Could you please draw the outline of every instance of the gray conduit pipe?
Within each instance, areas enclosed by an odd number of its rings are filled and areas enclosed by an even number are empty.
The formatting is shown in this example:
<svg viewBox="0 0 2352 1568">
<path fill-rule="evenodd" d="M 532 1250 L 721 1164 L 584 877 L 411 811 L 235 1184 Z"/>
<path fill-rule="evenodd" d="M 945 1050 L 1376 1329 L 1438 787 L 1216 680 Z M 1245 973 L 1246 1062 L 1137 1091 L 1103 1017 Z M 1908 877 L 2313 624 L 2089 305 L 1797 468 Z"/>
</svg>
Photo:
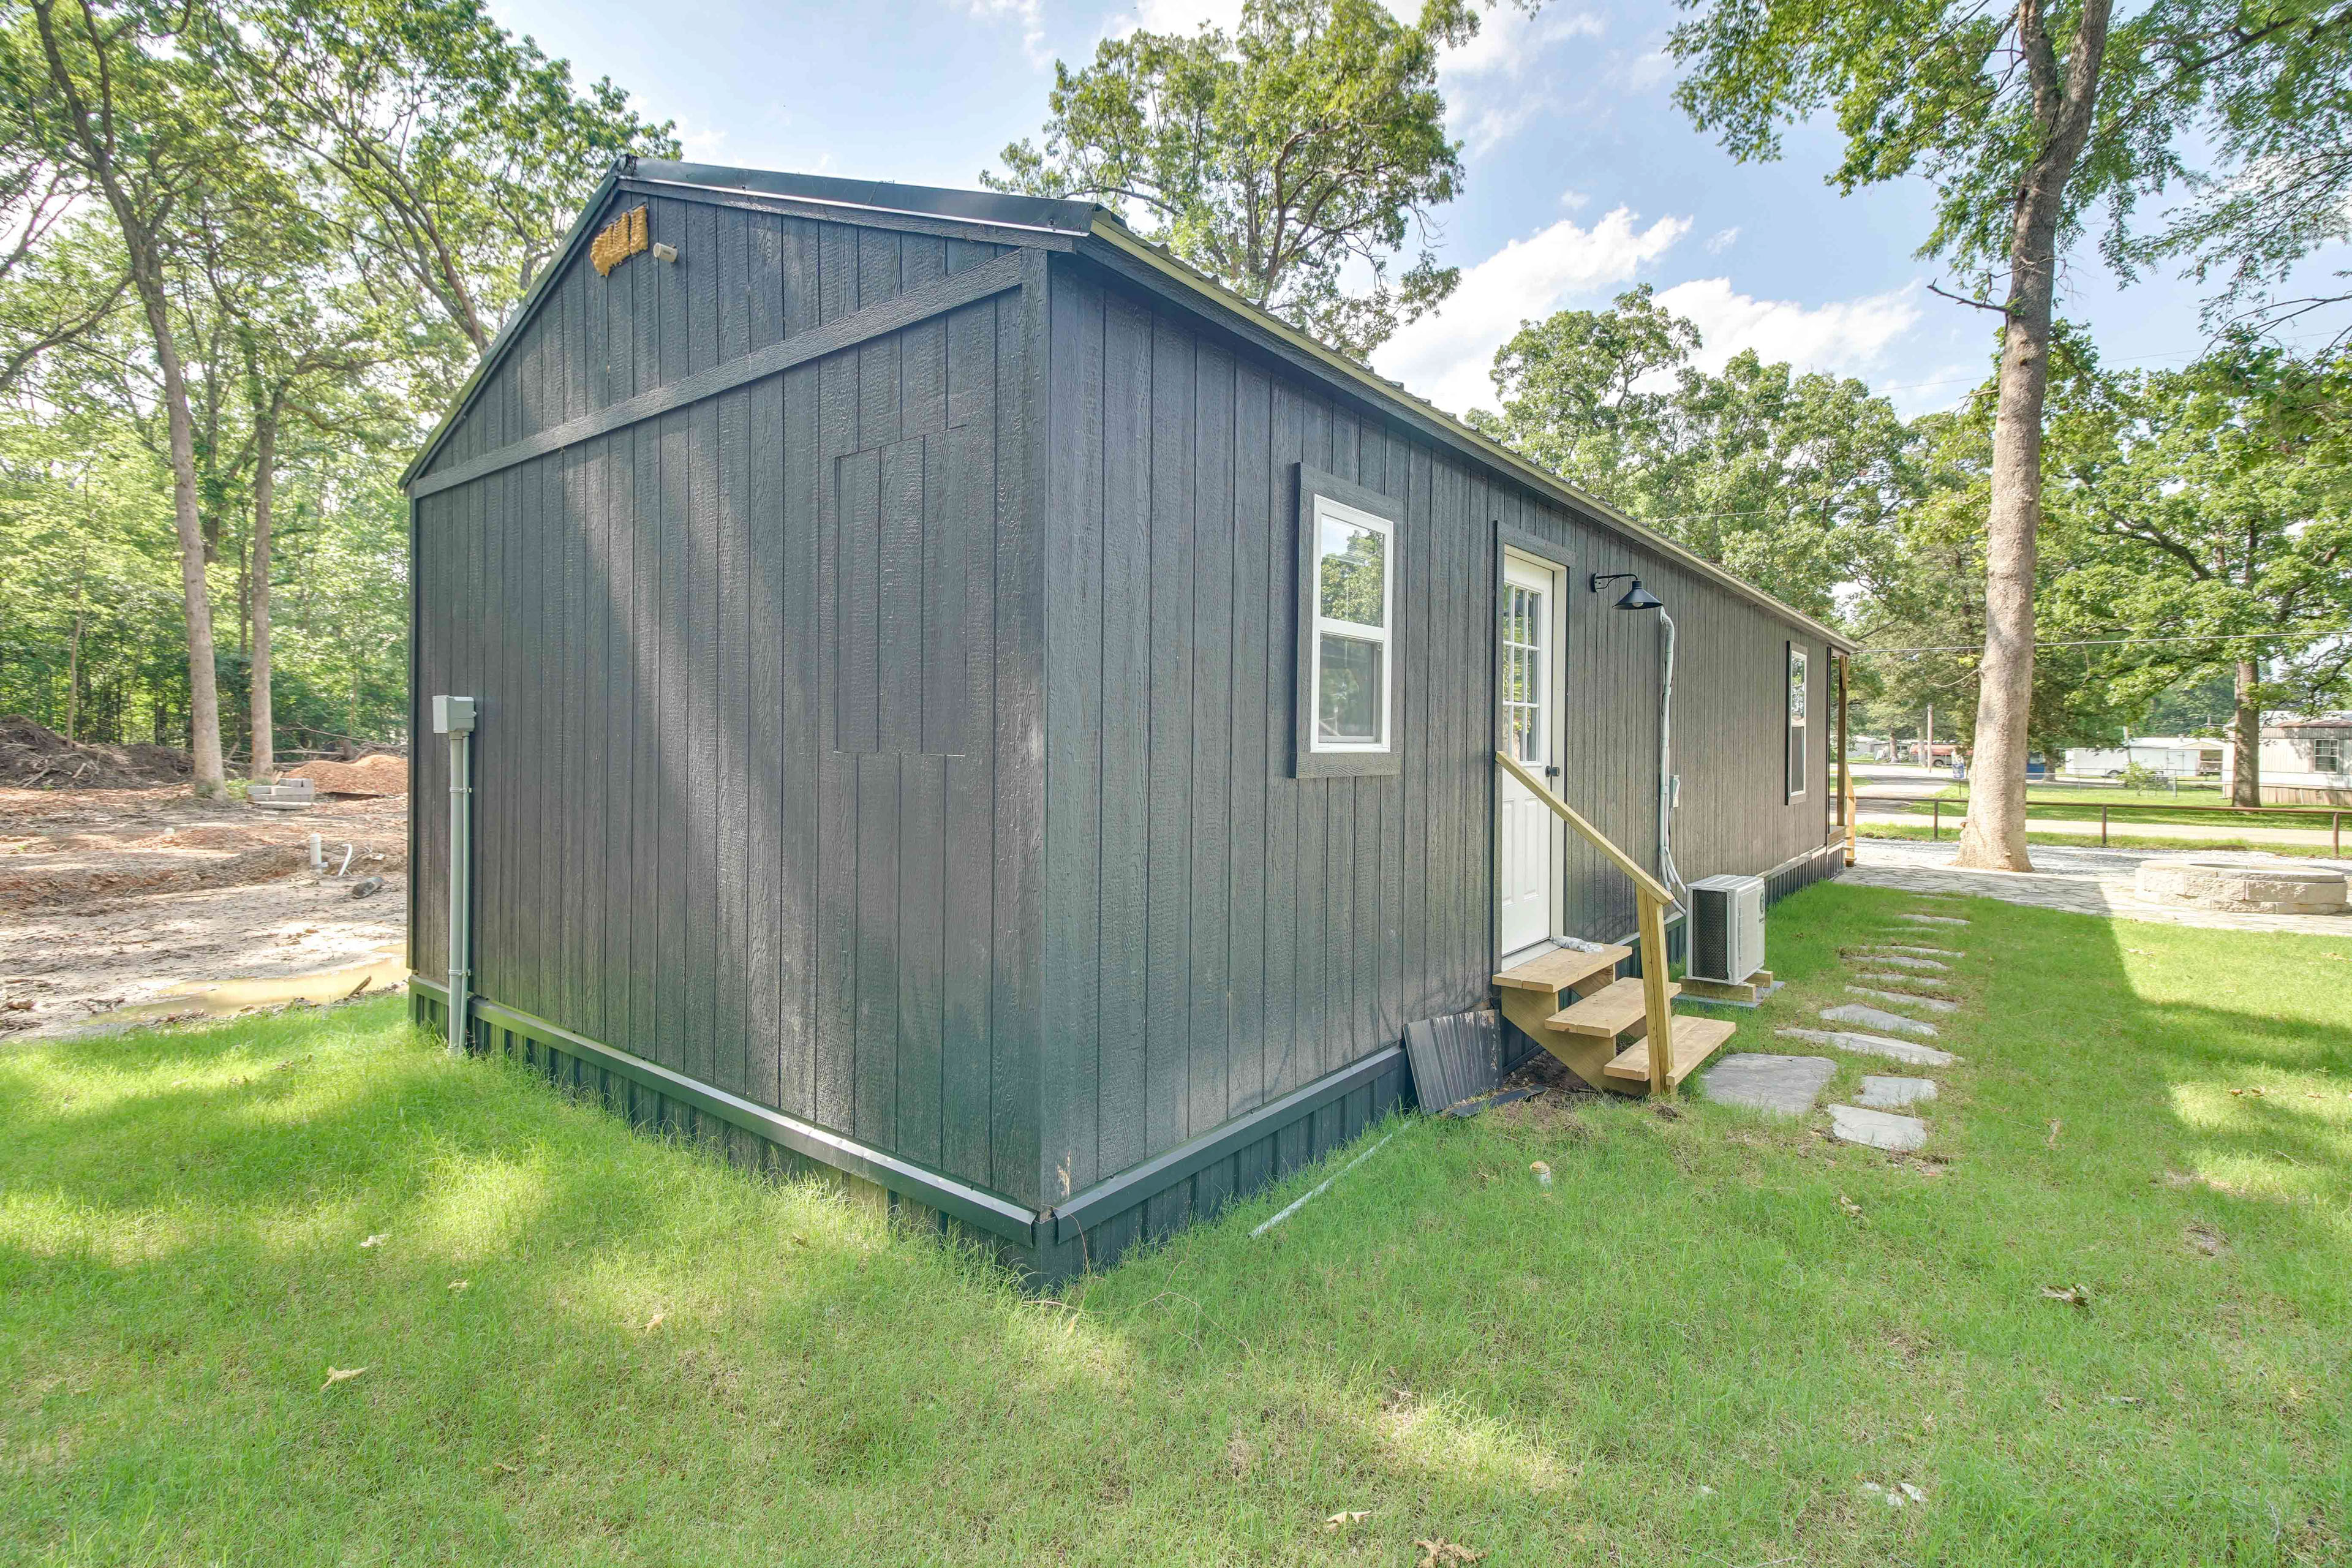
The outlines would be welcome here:
<svg viewBox="0 0 2352 1568">
<path fill-rule="evenodd" d="M 1664 633 L 1659 767 L 1658 855 L 1661 882 L 1686 906 L 1688 889 L 1675 863 L 1671 845 L 1671 816 L 1676 804 L 1676 781 L 1672 770 L 1671 710 L 1675 657 L 1675 627 L 1672 616 L 1661 607 Z"/>
<path fill-rule="evenodd" d="M 470 927 L 471 817 L 470 739 L 475 727 L 475 701 L 468 697 L 436 696 L 434 703 L 435 730 L 448 736 L 450 854 L 448 874 L 448 921 L 446 1044 L 452 1055 L 465 1055 L 468 1037 Z"/>
</svg>

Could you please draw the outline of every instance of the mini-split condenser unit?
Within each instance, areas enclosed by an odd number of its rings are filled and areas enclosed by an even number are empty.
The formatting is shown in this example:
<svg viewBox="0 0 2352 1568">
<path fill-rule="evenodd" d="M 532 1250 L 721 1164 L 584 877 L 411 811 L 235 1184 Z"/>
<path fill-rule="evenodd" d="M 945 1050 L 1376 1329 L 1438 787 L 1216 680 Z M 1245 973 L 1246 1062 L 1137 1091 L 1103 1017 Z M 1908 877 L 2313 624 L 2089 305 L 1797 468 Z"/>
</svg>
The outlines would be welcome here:
<svg viewBox="0 0 2352 1568">
<path fill-rule="evenodd" d="M 1743 982 L 1765 965 L 1764 879 L 1756 876 L 1717 875 L 1689 884 L 1690 908 L 1687 973 L 1691 977 L 1730 984 Z"/>
</svg>

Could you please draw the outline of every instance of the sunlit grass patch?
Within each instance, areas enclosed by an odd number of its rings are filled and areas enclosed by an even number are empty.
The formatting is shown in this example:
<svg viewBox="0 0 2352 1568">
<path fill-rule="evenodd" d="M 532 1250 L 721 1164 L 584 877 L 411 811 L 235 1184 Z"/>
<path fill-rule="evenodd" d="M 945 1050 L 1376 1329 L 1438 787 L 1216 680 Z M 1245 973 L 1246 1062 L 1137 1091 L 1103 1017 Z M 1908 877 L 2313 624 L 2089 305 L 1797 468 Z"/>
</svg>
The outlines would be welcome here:
<svg viewBox="0 0 2352 1568">
<path fill-rule="evenodd" d="M 775 1182 L 629 1129 L 509 1063 L 453 1061 L 388 1004 L 0 1052 L 0 1560 L 39 1562 L 982 1563 L 1413 1562 L 1415 1539 L 1449 1539 L 1508 1563 L 2341 1562 L 2352 1498 L 2346 1401 L 2352 1246 L 2352 967 L 2320 956 L 2352 942 L 2116 923 L 1969 900 L 1948 994 L 1963 1002 L 1925 1157 L 1893 1159 L 1690 1095 L 1675 1116 L 1614 1099 L 1383 1125 L 1394 1141 L 1265 1237 L 1248 1231 L 1337 1166 L 1302 1172 L 1208 1223 L 1041 1301 L 970 1249 L 896 1230 L 814 1182 Z M 1771 1033 L 1845 997 L 1842 948 L 1884 938 L 1910 895 L 1830 884 L 1774 909 L 1772 966 L 1791 984 L 1740 1022 L 1733 1049 L 1801 1050 Z M 1885 1064 L 1841 1060 L 1831 1099 Z"/>
</svg>

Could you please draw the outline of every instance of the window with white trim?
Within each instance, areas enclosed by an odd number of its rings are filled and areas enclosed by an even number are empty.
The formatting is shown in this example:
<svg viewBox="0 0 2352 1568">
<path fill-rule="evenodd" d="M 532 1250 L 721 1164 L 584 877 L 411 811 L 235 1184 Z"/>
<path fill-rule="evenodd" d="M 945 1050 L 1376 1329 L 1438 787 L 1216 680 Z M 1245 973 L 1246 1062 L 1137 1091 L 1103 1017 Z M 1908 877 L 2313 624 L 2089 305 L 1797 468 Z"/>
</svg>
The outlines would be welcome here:
<svg viewBox="0 0 2352 1568">
<path fill-rule="evenodd" d="M 1808 650 L 1792 640 L 1787 646 L 1786 692 L 1787 741 L 1786 798 L 1791 802 L 1804 795 L 1807 787 L 1807 743 Z"/>
<path fill-rule="evenodd" d="M 1393 523 L 1320 495 L 1313 497 L 1314 551 L 1314 630 L 1309 686 L 1315 709 L 1309 745 L 1317 752 L 1381 753 L 1393 749 L 1393 661 L 1390 656 L 1393 597 Z"/>
</svg>

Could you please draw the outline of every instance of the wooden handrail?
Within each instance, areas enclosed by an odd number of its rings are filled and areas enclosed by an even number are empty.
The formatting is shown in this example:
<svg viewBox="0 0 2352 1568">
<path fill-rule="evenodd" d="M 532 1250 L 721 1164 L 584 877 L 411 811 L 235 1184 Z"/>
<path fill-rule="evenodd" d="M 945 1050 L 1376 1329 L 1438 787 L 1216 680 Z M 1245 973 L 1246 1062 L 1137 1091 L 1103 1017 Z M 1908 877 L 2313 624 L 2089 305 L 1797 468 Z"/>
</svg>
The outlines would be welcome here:
<svg viewBox="0 0 2352 1568">
<path fill-rule="evenodd" d="M 1546 786 L 1541 780 L 1499 748 L 1496 752 L 1496 762 L 1555 815 L 1591 844 L 1635 885 L 1638 914 L 1638 934 L 1642 945 L 1645 1027 L 1650 1089 L 1654 1096 L 1673 1094 L 1672 1016 L 1664 929 L 1664 910 L 1674 902 L 1670 890 Z"/>
<path fill-rule="evenodd" d="M 1538 798 L 1552 813 L 1586 838 L 1642 889 L 1664 903 L 1674 902 L 1671 891 L 1605 837 L 1595 826 L 1551 792 L 1540 779 L 1507 753 L 1497 749 L 1496 757 L 1501 766 Z"/>
</svg>

